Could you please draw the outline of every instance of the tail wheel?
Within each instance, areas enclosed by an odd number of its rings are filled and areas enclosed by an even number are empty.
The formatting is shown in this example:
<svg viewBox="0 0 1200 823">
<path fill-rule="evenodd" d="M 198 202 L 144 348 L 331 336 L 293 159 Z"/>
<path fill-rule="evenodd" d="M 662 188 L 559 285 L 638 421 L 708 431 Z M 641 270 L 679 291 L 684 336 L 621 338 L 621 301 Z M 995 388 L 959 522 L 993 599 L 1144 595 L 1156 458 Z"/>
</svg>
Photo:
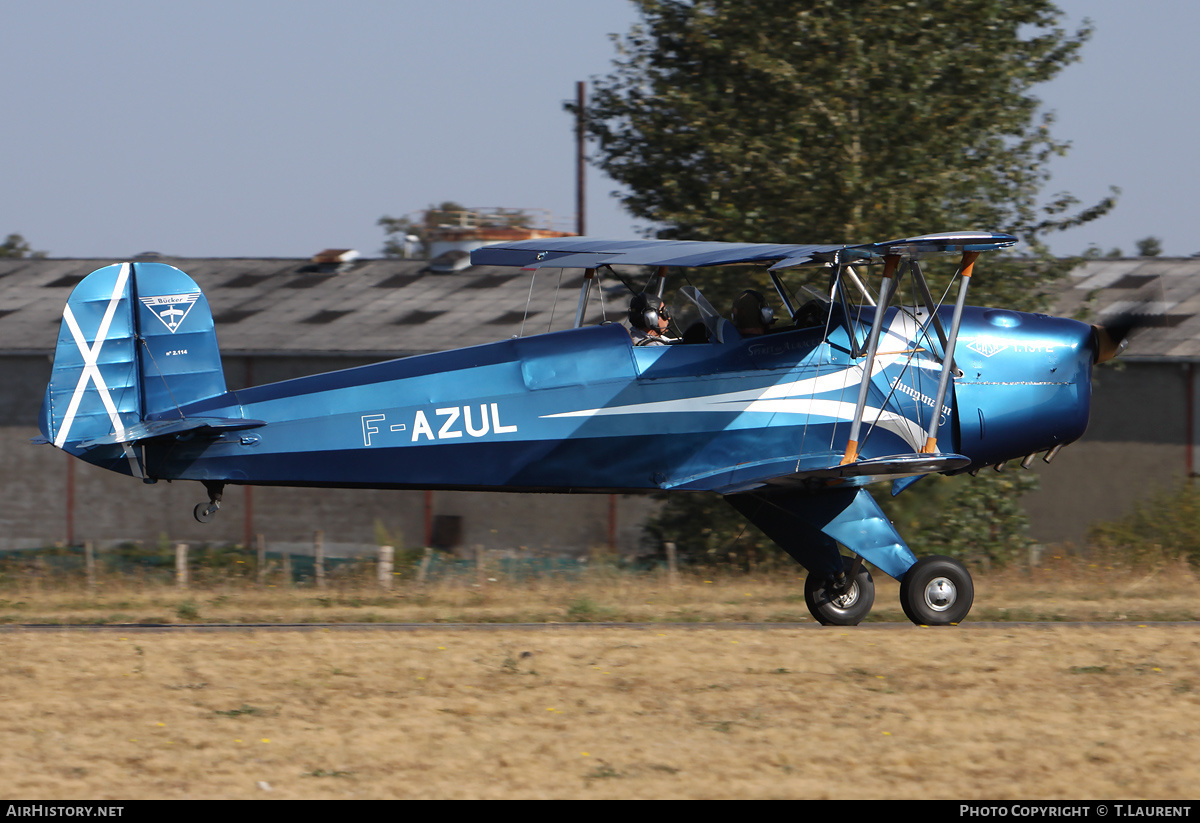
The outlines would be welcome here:
<svg viewBox="0 0 1200 823">
<path fill-rule="evenodd" d="M 973 603 L 974 592 L 972 579 L 965 566 L 952 558 L 940 556 L 929 556 L 921 559 L 906 572 L 901 582 L 900 597 L 903 610 L 911 621 L 919 625 L 947 625 L 960 623 L 967 615 Z"/>
<path fill-rule="evenodd" d="M 809 609 L 814 618 L 823 625 L 852 626 L 858 624 L 866 617 L 873 605 L 875 588 L 871 574 L 861 562 L 849 557 L 843 557 L 844 569 L 848 578 L 840 588 L 835 581 L 812 574 L 808 575 L 805 582 L 805 599 Z M 857 562 L 858 569 L 853 569 Z"/>
<path fill-rule="evenodd" d="M 220 507 L 219 503 L 199 503 L 194 507 L 193 514 L 196 521 L 202 523 L 206 523 L 210 521 Z"/>
</svg>

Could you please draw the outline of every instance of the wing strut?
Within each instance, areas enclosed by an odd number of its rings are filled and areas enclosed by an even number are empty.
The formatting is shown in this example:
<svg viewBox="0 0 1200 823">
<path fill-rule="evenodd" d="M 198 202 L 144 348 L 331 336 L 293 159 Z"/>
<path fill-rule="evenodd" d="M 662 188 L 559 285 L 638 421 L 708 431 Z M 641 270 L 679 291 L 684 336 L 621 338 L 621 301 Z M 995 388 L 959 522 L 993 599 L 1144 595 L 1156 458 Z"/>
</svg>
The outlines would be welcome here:
<svg viewBox="0 0 1200 823">
<path fill-rule="evenodd" d="M 574 324 L 574 328 L 579 328 L 582 326 L 591 288 L 596 276 L 596 268 L 587 268 L 585 271 L 584 280 L 580 292 L 579 302 Z"/>
<path fill-rule="evenodd" d="M 945 344 L 945 354 L 936 397 L 935 398 L 925 445 L 921 449 L 921 453 L 936 453 L 936 438 L 939 422 L 937 410 L 941 409 L 953 371 L 954 353 L 969 284 L 974 264 L 980 253 L 976 251 L 964 251 L 960 267 L 961 281 L 948 338 Z"/>
<path fill-rule="evenodd" d="M 897 254 L 887 254 L 884 258 L 884 265 L 879 296 L 874 319 L 867 345 L 866 358 L 855 411 L 845 452 L 841 462 L 841 466 L 855 462 L 858 456 L 859 437 L 875 359 L 884 317 L 894 286 L 894 276 L 901 257 Z"/>
<path fill-rule="evenodd" d="M 664 265 L 657 268 L 654 276 L 658 278 L 655 284 L 654 293 L 661 299 L 663 298 L 668 272 L 668 267 Z"/>
<path fill-rule="evenodd" d="M 786 308 L 790 319 L 795 323 L 797 311 L 784 285 L 775 271 L 768 271 L 768 272 L 778 296 Z"/>
<path fill-rule="evenodd" d="M 873 307 L 877 304 L 858 275 L 857 271 L 853 265 L 847 265 L 842 275 L 849 279 L 854 286 L 859 290 L 867 304 Z"/>
</svg>

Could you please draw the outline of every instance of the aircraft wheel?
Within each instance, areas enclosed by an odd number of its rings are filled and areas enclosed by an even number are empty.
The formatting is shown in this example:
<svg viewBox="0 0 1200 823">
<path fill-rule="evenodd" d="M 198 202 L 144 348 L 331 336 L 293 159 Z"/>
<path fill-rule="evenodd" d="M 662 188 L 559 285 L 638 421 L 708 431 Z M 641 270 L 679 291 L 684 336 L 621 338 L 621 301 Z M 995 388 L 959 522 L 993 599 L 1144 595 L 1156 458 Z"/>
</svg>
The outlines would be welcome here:
<svg viewBox="0 0 1200 823">
<path fill-rule="evenodd" d="M 959 623 L 968 615 L 973 602 L 973 582 L 965 566 L 952 558 L 941 556 L 930 556 L 921 559 L 906 572 L 901 582 L 900 597 L 903 610 L 912 622 L 919 625 L 947 625 Z"/>
<path fill-rule="evenodd" d="M 193 512 L 195 520 L 201 523 L 208 523 L 219 508 L 211 503 L 202 503 L 196 505 Z"/>
<path fill-rule="evenodd" d="M 848 590 L 840 594 L 832 586 L 833 581 L 809 573 L 805 582 L 805 599 L 809 609 L 814 618 L 823 625 L 852 626 L 861 622 L 873 606 L 875 589 L 872 576 L 865 566 L 860 564 L 859 569 L 852 579 Z M 854 558 L 843 557 L 844 570 L 849 574 L 854 562 Z"/>
</svg>

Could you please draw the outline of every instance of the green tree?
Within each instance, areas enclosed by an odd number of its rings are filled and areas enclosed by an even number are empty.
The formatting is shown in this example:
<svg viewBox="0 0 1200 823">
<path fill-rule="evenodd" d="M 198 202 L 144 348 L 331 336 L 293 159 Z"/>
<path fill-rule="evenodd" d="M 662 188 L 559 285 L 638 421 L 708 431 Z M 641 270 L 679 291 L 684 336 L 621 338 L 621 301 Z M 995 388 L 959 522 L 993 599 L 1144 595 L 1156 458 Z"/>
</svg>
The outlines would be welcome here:
<svg viewBox="0 0 1200 823">
<path fill-rule="evenodd" d="M 1162 246 L 1160 237 L 1149 236 L 1136 242 L 1136 246 L 1138 251 L 1138 255 L 1142 257 L 1154 257 L 1159 256 L 1162 252 Z"/>
<path fill-rule="evenodd" d="M 900 235 L 965 228 L 1012 231 L 1039 260 L 1020 264 L 1021 277 L 980 277 L 979 295 L 1006 305 L 1033 307 L 1041 295 L 1036 283 L 1060 273 L 1039 240 L 1042 234 L 1091 220 L 1113 208 L 1115 195 L 1079 212 L 1076 198 L 1060 193 L 1039 207 L 1039 192 L 1048 179 L 1047 161 L 1068 147 L 1051 136 L 1052 113 L 1039 113 L 1040 101 L 1029 92 L 1075 60 L 1091 31 L 1087 26 L 1070 36 L 1056 26 L 1060 13 L 1049 0 L 910 2 L 894 0 L 768 0 L 750 5 L 736 0 L 636 0 L 643 21 L 617 43 L 618 56 L 611 74 L 595 80 L 587 115 L 588 130 L 597 143 L 596 165 L 627 189 L 621 200 L 633 215 L 657 223 L 663 238 L 784 242 L 867 242 Z"/>
<path fill-rule="evenodd" d="M 1043 198 L 1049 160 L 1069 147 L 1052 136 L 1053 117 L 1030 91 L 1076 60 L 1092 29 L 1087 25 L 1070 35 L 1057 25 L 1062 14 L 1050 0 L 962 0 L 953 4 L 934 0 L 760 0 L 635 0 L 643 20 L 617 42 L 613 72 L 594 81 L 586 125 L 598 148 L 594 163 L 626 189 L 621 200 L 632 215 L 656 223 L 661 238 L 738 241 L 856 243 L 942 230 L 989 229 L 1012 232 L 1022 240 L 1021 257 L 989 256 L 972 286 L 972 302 L 1026 309 L 1042 309 L 1050 283 L 1075 263 L 1054 259 L 1041 239 L 1046 233 L 1091 221 L 1113 208 L 1117 191 L 1087 209 L 1066 192 Z M 955 483 L 964 517 L 986 517 L 1001 488 L 985 483 Z M 697 273 L 705 292 L 719 307 L 747 281 L 745 272 Z M 708 529 L 692 495 L 670 498 L 662 517 Z M 1013 538 L 985 530 L 998 559 L 1012 555 Z M 954 267 L 934 263 L 928 269 L 936 282 L 944 284 Z M 941 510 L 942 519 L 954 520 L 957 511 Z"/>
<path fill-rule="evenodd" d="M 1094 524 L 1088 531 L 1088 546 L 1113 560 L 1122 559 L 1132 565 L 1145 565 L 1178 558 L 1185 559 L 1195 567 L 1200 567 L 1200 496 L 1190 477 L 1176 485 L 1155 489 L 1135 505 L 1132 512 L 1115 520 Z"/>
<path fill-rule="evenodd" d="M 44 258 L 48 254 L 44 251 L 33 251 L 22 235 L 11 232 L 0 246 L 0 258 Z"/>
</svg>

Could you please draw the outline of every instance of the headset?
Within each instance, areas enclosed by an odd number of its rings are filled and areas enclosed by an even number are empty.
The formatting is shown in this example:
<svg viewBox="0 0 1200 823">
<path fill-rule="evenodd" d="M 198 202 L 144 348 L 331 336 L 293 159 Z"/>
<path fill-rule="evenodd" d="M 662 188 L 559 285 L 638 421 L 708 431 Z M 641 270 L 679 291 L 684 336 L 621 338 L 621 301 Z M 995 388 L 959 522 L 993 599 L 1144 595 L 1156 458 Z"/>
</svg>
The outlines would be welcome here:
<svg viewBox="0 0 1200 823">
<path fill-rule="evenodd" d="M 658 332 L 660 319 L 671 320 L 669 311 L 664 301 L 656 295 L 643 292 L 634 296 L 630 302 L 628 315 L 631 326 L 646 331 L 653 330 Z"/>
<path fill-rule="evenodd" d="M 764 329 L 775 323 L 775 314 L 763 295 L 755 290 L 748 289 L 743 291 L 734 302 L 733 312 L 735 324 L 741 326 L 743 322 L 752 322 L 750 318 L 740 317 L 744 312 L 749 311 L 752 317 L 756 317 Z M 746 304 L 753 302 L 753 309 Z"/>
</svg>

